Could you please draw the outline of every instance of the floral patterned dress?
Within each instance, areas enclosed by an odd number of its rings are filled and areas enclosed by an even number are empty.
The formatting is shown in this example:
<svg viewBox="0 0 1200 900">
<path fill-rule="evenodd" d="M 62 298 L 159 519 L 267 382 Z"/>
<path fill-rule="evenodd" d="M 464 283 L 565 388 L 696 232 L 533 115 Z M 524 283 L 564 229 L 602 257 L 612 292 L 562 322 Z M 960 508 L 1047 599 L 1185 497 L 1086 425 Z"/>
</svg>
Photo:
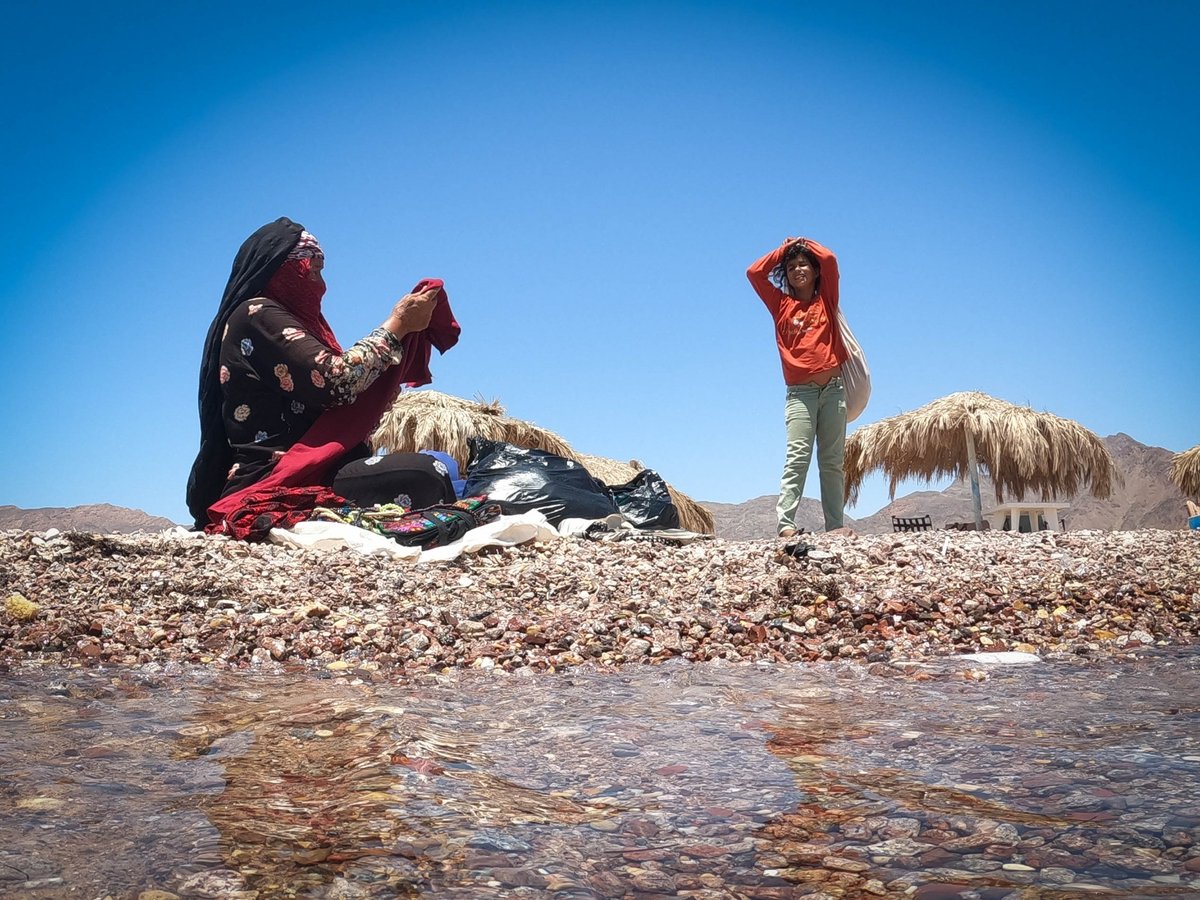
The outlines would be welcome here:
<svg viewBox="0 0 1200 900">
<path fill-rule="evenodd" d="M 220 375 L 223 394 L 223 417 L 226 434 L 235 455 L 223 495 L 248 486 L 264 478 L 284 452 L 297 442 L 325 409 L 351 403 L 388 368 L 401 360 L 401 341 L 384 328 L 378 328 L 340 354 L 306 332 L 300 321 L 282 304 L 267 298 L 255 298 L 242 303 L 229 317 L 222 341 Z"/>
</svg>

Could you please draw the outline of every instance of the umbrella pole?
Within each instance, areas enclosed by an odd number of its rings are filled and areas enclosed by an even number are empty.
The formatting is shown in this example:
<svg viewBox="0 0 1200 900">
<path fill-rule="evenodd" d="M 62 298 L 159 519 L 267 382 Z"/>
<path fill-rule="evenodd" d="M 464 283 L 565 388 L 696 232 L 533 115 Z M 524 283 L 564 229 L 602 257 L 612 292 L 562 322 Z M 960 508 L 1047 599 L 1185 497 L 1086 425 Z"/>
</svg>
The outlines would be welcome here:
<svg viewBox="0 0 1200 900">
<path fill-rule="evenodd" d="M 978 476 L 978 466 L 974 441 L 970 429 L 966 428 L 967 463 L 971 489 L 975 522 L 977 532 L 983 530 L 982 508 Z"/>
</svg>

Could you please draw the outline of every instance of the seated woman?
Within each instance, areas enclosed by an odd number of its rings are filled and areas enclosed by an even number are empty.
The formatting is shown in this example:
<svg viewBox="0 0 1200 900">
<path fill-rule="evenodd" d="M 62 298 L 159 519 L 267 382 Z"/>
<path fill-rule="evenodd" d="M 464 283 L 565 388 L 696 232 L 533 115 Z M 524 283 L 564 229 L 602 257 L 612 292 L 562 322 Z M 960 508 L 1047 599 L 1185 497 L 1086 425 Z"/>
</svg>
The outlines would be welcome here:
<svg viewBox="0 0 1200 900">
<path fill-rule="evenodd" d="M 439 282 L 425 282 L 399 300 L 381 325 L 344 352 L 322 313 L 324 255 L 315 237 L 284 217 L 257 230 L 240 248 L 220 307 L 207 335 L 200 375 L 201 446 L 188 481 L 187 501 L 198 528 L 222 531 L 225 517 L 256 487 L 286 490 L 324 486 L 358 506 L 395 502 L 413 509 L 455 500 L 454 488 L 442 464 L 429 455 L 407 452 L 372 458 L 365 442 L 402 382 L 427 383 L 430 342 L 444 351 L 457 340 L 458 330 Z"/>
</svg>

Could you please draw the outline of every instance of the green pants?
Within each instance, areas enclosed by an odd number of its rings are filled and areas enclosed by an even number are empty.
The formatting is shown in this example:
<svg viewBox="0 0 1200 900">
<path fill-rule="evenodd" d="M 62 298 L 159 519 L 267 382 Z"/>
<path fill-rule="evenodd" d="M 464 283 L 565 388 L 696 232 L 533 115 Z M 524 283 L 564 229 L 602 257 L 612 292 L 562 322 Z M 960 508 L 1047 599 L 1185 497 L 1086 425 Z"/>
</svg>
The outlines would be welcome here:
<svg viewBox="0 0 1200 900">
<path fill-rule="evenodd" d="M 797 528 L 795 517 L 801 499 L 813 452 L 814 441 L 816 446 L 825 529 L 829 531 L 844 526 L 844 456 L 846 425 L 845 385 L 839 375 L 823 386 L 810 384 L 788 386 L 785 407 L 787 438 L 786 458 L 777 507 L 778 529 Z"/>
</svg>

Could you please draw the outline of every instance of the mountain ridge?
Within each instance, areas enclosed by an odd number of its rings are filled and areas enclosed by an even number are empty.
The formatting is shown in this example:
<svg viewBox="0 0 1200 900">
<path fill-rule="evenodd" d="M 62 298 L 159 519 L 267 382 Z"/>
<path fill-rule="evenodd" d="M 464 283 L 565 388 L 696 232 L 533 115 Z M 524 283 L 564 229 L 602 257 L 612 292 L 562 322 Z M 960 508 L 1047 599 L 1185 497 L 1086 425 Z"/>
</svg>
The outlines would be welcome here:
<svg viewBox="0 0 1200 900">
<path fill-rule="evenodd" d="M 1145 528 L 1178 529 L 1186 526 L 1185 498 L 1169 477 L 1173 451 L 1140 443 L 1123 432 L 1103 438 L 1121 475 L 1111 498 L 1102 501 L 1086 493 L 1062 499 L 1070 504 L 1064 515 L 1069 529 L 1130 530 Z M 173 521 L 137 510 L 108 504 L 23 509 L 15 506 L 0 506 L 0 530 L 44 531 L 50 529 L 126 533 L 163 530 L 177 525 Z M 872 515 L 857 519 L 846 516 L 846 524 L 860 534 L 879 534 L 891 532 L 891 517 L 929 515 L 935 528 L 943 528 L 948 523 L 973 522 L 969 484 L 961 479 L 942 491 L 920 490 L 899 497 Z M 736 504 L 701 501 L 701 505 L 713 512 L 717 536 L 733 540 L 769 539 L 776 534 L 775 495 L 765 495 Z M 823 516 L 819 500 L 804 497 L 796 516 L 798 525 L 811 533 L 823 530 Z M 989 479 L 981 476 L 980 489 L 986 511 L 994 502 L 994 489 Z"/>
<path fill-rule="evenodd" d="M 44 531 L 55 528 L 61 531 L 81 531 L 125 534 L 160 531 L 176 526 L 175 522 L 165 518 L 151 515 L 141 510 L 103 503 L 64 507 L 46 507 L 26 509 L 10 505 L 0 506 L 0 530 Z"/>
</svg>

